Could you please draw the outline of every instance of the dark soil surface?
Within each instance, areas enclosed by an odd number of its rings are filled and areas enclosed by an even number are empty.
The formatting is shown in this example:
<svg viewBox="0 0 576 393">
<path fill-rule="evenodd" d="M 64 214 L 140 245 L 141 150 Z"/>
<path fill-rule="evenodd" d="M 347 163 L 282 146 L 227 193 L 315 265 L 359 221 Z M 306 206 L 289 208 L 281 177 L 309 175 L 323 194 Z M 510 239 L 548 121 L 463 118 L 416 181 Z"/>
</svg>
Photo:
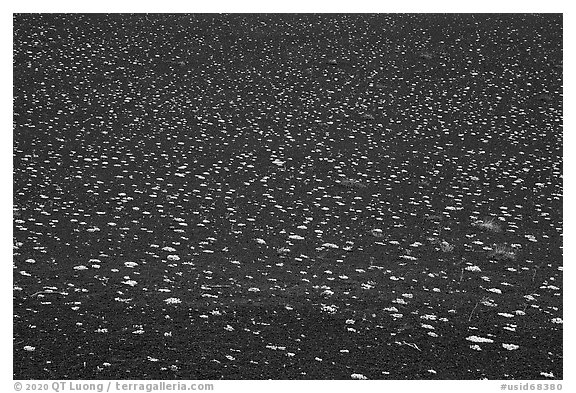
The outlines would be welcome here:
<svg viewBox="0 0 576 393">
<path fill-rule="evenodd" d="M 562 379 L 562 316 L 562 17 L 558 15 L 85 15 L 26 15 L 14 16 L 14 379 Z"/>
</svg>

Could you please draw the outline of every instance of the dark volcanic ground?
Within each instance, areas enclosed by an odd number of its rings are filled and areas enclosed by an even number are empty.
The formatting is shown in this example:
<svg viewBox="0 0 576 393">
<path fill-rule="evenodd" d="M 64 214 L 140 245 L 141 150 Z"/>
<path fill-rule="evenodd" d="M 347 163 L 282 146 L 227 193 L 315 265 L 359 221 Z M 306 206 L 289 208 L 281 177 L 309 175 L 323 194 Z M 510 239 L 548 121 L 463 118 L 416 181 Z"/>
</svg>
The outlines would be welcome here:
<svg viewBox="0 0 576 393">
<path fill-rule="evenodd" d="M 14 379 L 348 379 L 562 379 L 562 17 L 556 15 L 243 15 L 15 15 L 14 22 Z"/>
</svg>

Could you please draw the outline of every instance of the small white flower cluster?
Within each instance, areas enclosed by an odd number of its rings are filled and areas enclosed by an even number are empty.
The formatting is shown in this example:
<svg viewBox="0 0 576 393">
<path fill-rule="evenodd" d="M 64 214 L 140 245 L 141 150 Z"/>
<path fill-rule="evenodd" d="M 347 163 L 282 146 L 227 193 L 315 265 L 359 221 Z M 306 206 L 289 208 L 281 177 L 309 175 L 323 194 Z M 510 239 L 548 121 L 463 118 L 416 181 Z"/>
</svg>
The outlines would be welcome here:
<svg viewBox="0 0 576 393">
<path fill-rule="evenodd" d="M 480 267 L 473 265 L 475 266 L 467 266 L 465 269 L 465 270 L 473 272 L 481 272 L 481 271 Z"/>
<path fill-rule="evenodd" d="M 88 268 L 86 266 L 82 265 L 77 265 L 79 266 L 75 266 L 74 269 L 75 270 L 79 270 L 77 271 L 83 270 L 87 270 Z"/>
<path fill-rule="evenodd" d="M 320 294 L 323 296 L 328 297 L 334 294 L 335 293 L 331 290 L 327 290 L 329 289 L 325 290 Z"/>
<path fill-rule="evenodd" d="M 563 324 L 563 322 L 562 318 L 554 318 L 550 321 L 553 323 L 558 324 Z"/>
<path fill-rule="evenodd" d="M 321 311 L 324 312 L 331 314 L 332 314 L 336 313 L 338 309 L 337 306 L 333 305 L 328 305 L 322 304 L 321 307 Z"/>
<path fill-rule="evenodd" d="M 492 343 L 495 342 L 491 339 L 481 337 L 477 336 L 470 336 L 466 338 L 466 340 L 478 343 Z"/>
</svg>

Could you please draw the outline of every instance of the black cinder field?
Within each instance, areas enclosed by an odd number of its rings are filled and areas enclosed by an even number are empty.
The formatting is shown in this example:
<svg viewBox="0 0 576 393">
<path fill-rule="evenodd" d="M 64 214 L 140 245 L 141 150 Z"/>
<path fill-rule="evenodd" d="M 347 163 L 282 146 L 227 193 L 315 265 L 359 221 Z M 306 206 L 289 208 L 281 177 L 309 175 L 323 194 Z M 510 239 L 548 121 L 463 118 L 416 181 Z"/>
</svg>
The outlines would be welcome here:
<svg viewBox="0 0 576 393">
<path fill-rule="evenodd" d="M 14 234 L 13 269 L 14 379 L 562 379 L 562 227 L 562 15 L 550 14 L 338 14 L 107 14 L 15 14 L 14 19 Z"/>
</svg>

